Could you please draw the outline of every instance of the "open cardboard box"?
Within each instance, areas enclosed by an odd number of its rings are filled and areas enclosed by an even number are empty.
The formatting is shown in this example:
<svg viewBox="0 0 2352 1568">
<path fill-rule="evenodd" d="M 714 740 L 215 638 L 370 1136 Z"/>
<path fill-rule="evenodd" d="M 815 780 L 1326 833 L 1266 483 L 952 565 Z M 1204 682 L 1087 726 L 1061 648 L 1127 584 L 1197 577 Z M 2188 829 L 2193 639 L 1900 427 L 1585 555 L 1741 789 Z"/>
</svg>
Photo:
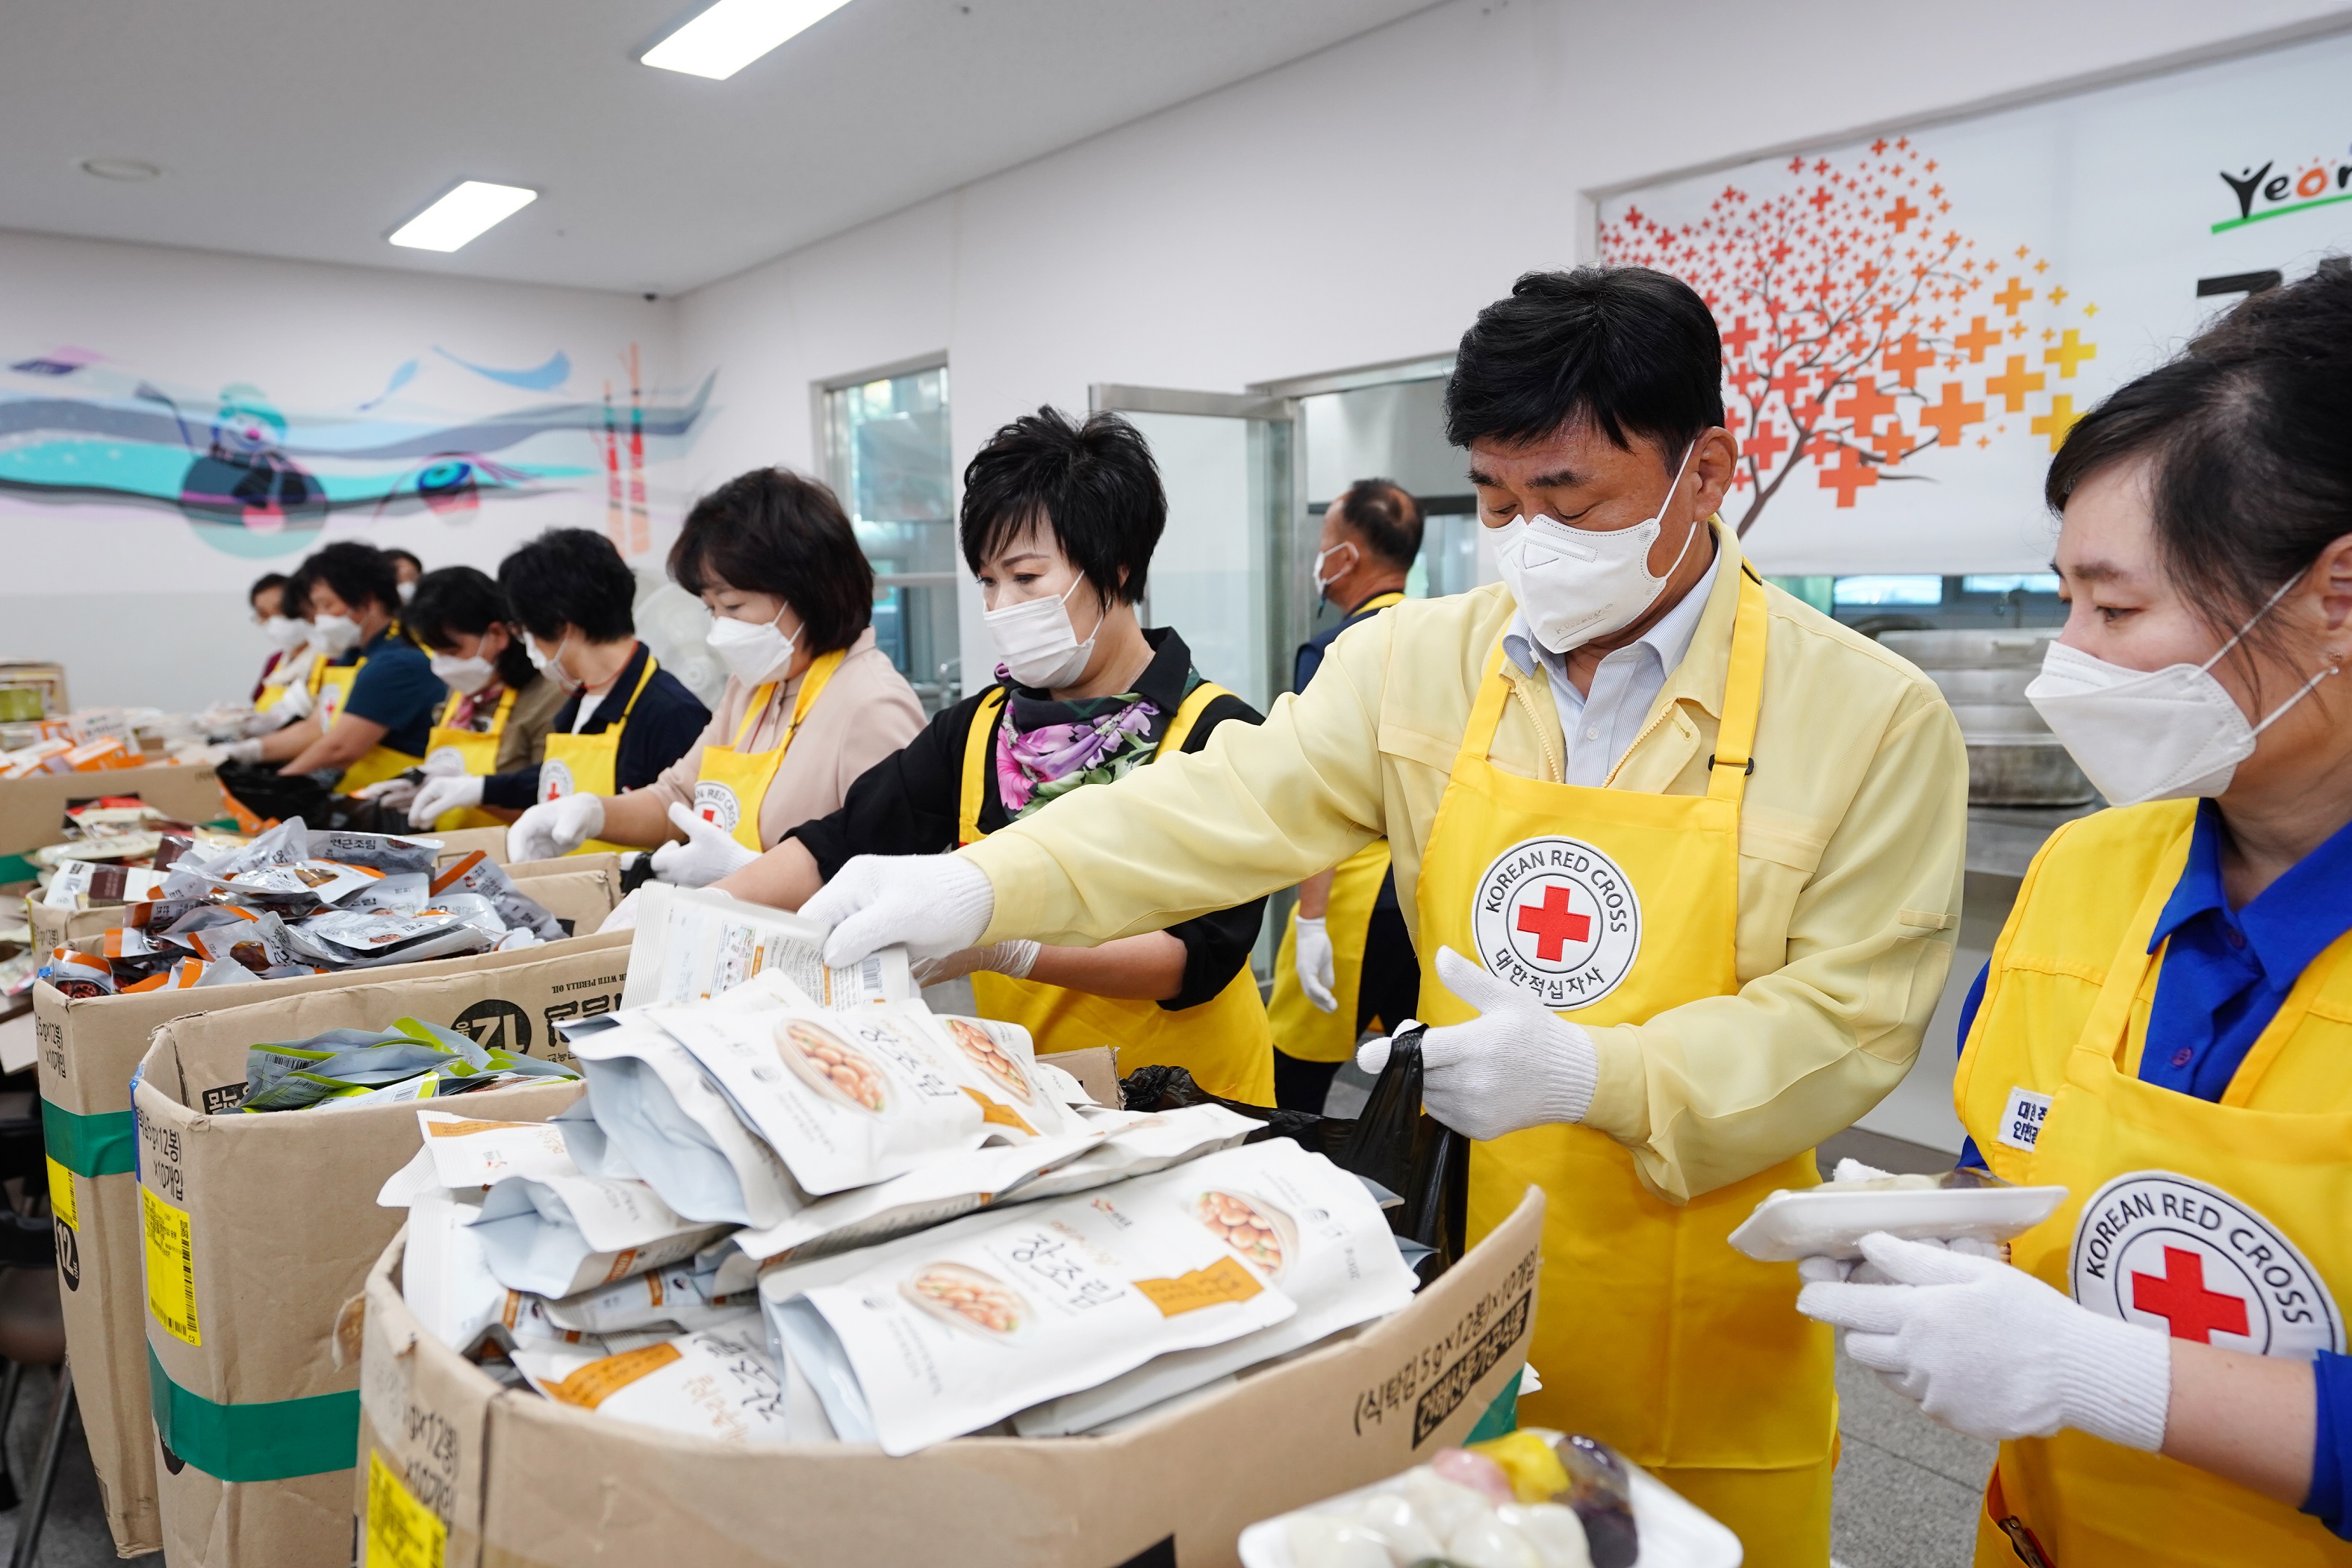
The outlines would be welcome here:
<svg viewBox="0 0 2352 1568">
<path fill-rule="evenodd" d="M 83 773 L 45 773 L 22 779 L 0 780 L 0 857 L 19 856 L 61 839 L 67 803 L 103 795 L 136 795 L 178 820 L 198 823 L 215 820 L 226 812 L 215 769 L 203 765 L 157 765 Z"/>
</svg>

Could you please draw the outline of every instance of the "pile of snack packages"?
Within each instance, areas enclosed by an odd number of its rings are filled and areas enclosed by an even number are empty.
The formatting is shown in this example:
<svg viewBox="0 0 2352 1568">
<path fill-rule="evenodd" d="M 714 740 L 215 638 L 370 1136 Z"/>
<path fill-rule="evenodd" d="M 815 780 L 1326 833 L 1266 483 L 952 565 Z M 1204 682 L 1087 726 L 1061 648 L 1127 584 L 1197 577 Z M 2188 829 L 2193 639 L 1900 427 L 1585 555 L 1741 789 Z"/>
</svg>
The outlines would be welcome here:
<svg viewBox="0 0 2352 1568">
<path fill-rule="evenodd" d="M 553 1062 L 480 1045 L 462 1032 L 403 1016 L 384 1032 L 340 1027 L 299 1043 L 252 1047 L 248 1054 L 247 1079 L 236 1106 L 249 1113 L 311 1109 L 338 1110 L 430 1099 L 437 1100 L 537 1079 L 574 1079 L 579 1075 Z"/>
<path fill-rule="evenodd" d="M 223 705 L 198 714 L 176 714 L 152 708 L 100 708 L 80 710 L 66 716 L 0 724 L 0 779 L 26 778 L 38 774 L 106 771 L 155 765 L 193 763 L 205 760 L 206 742 L 257 733 L 267 716 L 257 717 L 244 705 Z"/>
<path fill-rule="evenodd" d="M 308 975 L 526 946 L 562 937 L 562 925 L 478 851 L 436 871 L 437 840 L 310 829 L 296 816 L 242 842 L 160 832 L 144 868 L 76 859 L 58 865 L 43 899 L 70 908 L 127 897 L 122 923 L 106 931 L 101 953 L 56 947 L 38 973 L 69 998 Z"/>
<path fill-rule="evenodd" d="M 102 795 L 65 808 L 65 840 L 32 850 L 28 857 L 39 870 L 42 887 L 38 900 L 50 909 L 82 910 L 144 900 L 160 885 L 172 858 L 193 848 L 210 854 L 243 842 L 242 835 L 217 832 L 176 820 L 135 795 Z"/>
</svg>

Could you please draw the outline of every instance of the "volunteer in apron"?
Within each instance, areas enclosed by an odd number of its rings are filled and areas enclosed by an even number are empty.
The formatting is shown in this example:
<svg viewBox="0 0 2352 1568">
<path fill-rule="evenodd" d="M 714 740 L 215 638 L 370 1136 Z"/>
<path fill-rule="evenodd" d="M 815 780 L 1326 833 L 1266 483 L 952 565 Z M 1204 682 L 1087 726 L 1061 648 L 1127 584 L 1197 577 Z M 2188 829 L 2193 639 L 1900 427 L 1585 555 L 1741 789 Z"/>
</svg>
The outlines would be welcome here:
<svg viewBox="0 0 2352 1568">
<path fill-rule="evenodd" d="M 1002 428 L 965 470 L 961 526 L 962 552 L 982 585 L 988 628 L 1003 660 L 993 685 L 940 713 L 911 743 L 856 780 L 839 811 L 797 826 L 777 848 L 719 885 L 743 899 L 796 909 L 840 866 L 858 854 L 928 855 L 976 840 L 1081 789 L 1206 744 L 1223 723 L 1259 721 L 1243 700 L 1202 678 L 1174 628 L 1142 629 L 1137 615 L 1168 509 L 1150 448 L 1129 423 L 1104 414 L 1079 426 L 1049 408 Z M 1013 942 L 934 959 L 918 969 L 926 984 L 970 974 L 981 1013 L 1026 1026 L 1042 1053 L 1114 1045 L 1123 1072 L 1151 1062 L 1182 1066 L 1209 1091 L 1256 1104 L 1271 1104 L 1274 1085 L 1267 1020 L 1248 961 L 1262 922 L 1262 900 L 1086 949 Z"/>
<path fill-rule="evenodd" d="M 714 617 L 708 644 L 730 674 L 719 708 L 696 743 L 649 786 L 625 794 L 576 793 L 531 807 L 509 832 L 509 858 L 571 853 L 593 838 L 626 848 L 661 847 L 653 858 L 656 877 L 680 885 L 705 886 L 753 861 L 797 823 L 838 808 L 851 781 L 919 732 L 924 717 L 914 692 L 877 644 L 870 625 L 875 576 L 838 502 L 824 485 L 782 469 L 764 468 L 739 476 L 696 502 L 667 560 L 671 577 L 701 598 Z"/>
<path fill-rule="evenodd" d="M 265 710 L 264 702 L 273 705 L 282 693 L 288 677 L 278 674 L 295 661 L 309 640 L 310 627 L 306 622 L 289 614 L 285 605 L 287 575 L 271 572 L 257 579 L 247 594 L 254 624 L 273 647 L 249 697 L 258 710 Z"/>
<path fill-rule="evenodd" d="M 448 693 L 420 648 L 398 625 L 396 580 L 387 556 L 372 545 L 350 540 L 325 546 L 305 560 L 300 574 L 323 660 L 311 672 L 312 712 L 266 737 L 237 742 L 224 752 L 228 761 L 278 762 L 285 775 L 338 771 L 338 789 L 347 794 L 422 764 L 430 731 Z"/>
<path fill-rule="evenodd" d="M 430 667 L 449 694 L 429 738 L 422 782 L 404 775 L 353 793 L 407 811 L 413 827 L 443 831 L 509 825 L 520 809 L 486 805 L 483 782 L 492 774 L 536 765 L 544 751 L 550 728 L 566 695 L 559 684 L 541 676 L 512 618 L 499 584 L 477 568 L 462 565 L 425 574 L 402 614 L 404 626 L 431 654 Z"/>
<path fill-rule="evenodd" d="M 1268 1012 L 1274 1032 L 1276 1102 L 1286 1109 L 1320 1112 L 1334 1078 L 1368 1027 L 1392 1029 L 1415 1011 L 1419 972 L 1396 894 L 1386 840 L 1375 840 L 1338 866 L 1300 883 L 1296 909 L 1279 948 Z M 1319 599 L 1346 607 L 1343 620 L 1304 643 L 1296 653 L 1292 690 L 1304 690 L 1338 635 L 1403 600 L 1406 578 L 1421 548 L 1423 521 L 1418 502 L 1392 480 L 1360 480 L 1326 509 L 1312 573 Z"/>
<path fill-rule="evenodd" d="M 2352 1303 L 2352 683 L 2336 681 L 2352 647 L 2352 276 L 2320 275 L 2247 302 L 2178 360 L 2118 390 L 2070 430 L 2045 487 L 2063 521 L 2055 561 L 2071 613 L 2028 696 L 2115 808 L 2065 826 L 2038 855 L 1973 1000 L 1954 1096 L 1977 1163 L 2011 1183 L 2064 1186 L 2057 1212 L 2011 1244 L 2009 1263 L 1878 1237 L 1865 1244 L 1884 1282 L 1810 1284 L 1802 1310 L 1849 1330 L 1847 1351 L 1947 1425 L 2002 1445 L 1977 1530 L 1979 1565 L 2352 1563 L 2352 1376 L 2344 1310 Z"/>
<path fill-rule="evenodd" d="M 636 638 L 632 608 L 636 581 L 614 544 L 602 532 L 581 529 L 550 530 L 514 552 L 500 563 L 499 585 L 521 628 L 516 642 L 560 702 L 540 756 L 523 759 L 479 782 L 480 800 L 488 809 L 523 813 L 577 794 L 597 796 L 622 795 L 648 786 L 692 746 L 709 721 L 708 709 Z M 428 781 L 411 811 L 419 814 L 462 796 L 466 780 Z M 561 852 L 532 831 L 509 835 L 510 858 L 540 858 Z M 592 837 L 572 848 L 576 854 L 621 847 Z"/>
<path fill-rule="evenodd" d="M 1278 699 L 1262 726 L 1225 726 L 1209 747 L 1073 796 L 950 858 L 858 858 L 808 903 L 834 960 L 903 940 L 919 955 L 1008 940 L 1098 942 L 1293 884 L 1385 835 L 1421 955 L 1427 1109 L 1474 1139 L 1471 1230 L 1483 1235 L 1534 1185 L 1549 1201 L 1531 1358 L 1545 1386 L 1522 1403 L 1527 1419 L 1603 1436 L 1735 1529 L 1752 1565 L 1825 1564 L 1835 1426 L 1828 1334 L 1794 1320 L 1796 1266 L 1748 1263 L 1724 1238 L 1769 1190 L 1813 1183 L 1811 1147 L 1877 1102 L 1907 1070 L 1947 973 L 1959 899 L 1966 814 L 1966 751 L 1948 707 L 1917 671 L 1755 576 L 1728 529 L 1706 521 L 1741 469 L 1720 402 L 1720 339 L 1701 299 L 1678 279 L 1633 268 L 1528 275 L 1465 334 L 1448 390 L 1449 435 L 1468 457 L 1507 584 L 1395 606 L 1341 636 L 1307 691 Z"/>
</svg>

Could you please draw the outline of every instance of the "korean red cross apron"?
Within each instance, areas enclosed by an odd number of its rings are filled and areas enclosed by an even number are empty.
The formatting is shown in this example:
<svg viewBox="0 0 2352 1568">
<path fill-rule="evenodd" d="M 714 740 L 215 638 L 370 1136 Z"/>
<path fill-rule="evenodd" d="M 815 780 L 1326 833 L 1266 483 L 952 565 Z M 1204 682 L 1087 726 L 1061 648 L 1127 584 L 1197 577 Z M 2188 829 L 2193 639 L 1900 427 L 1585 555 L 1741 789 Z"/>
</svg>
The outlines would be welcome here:
<svg viewBox="0 0 2352 1568">
<path fill-rule="evenodd" d="M 1750 1568 L 1827 1563 L 1829 1484 L 1836 1426 L 1831 1331 L 1797 1314 L 1795 1266 L 1752 1262 L 1729 1247 L 1727 1237 L 1773 1189 L 1808 1187 L 1819 1180 L 1811 1151 L 1678 1207 L 1642 1185 L 1628 1150 L 1591 1128 L 1551 1124 L 1473 1145 L 1468 1226 L 1474 1241 L 1510 1215 L 1530 1184 L 1549 1198 L 1536 1328 L 1529 1357 L 1545 1386 L 1521 1402 L 1522 1421 L 1581 1431 L 1613 1444 L 1717 1516 L 1741 1537 Z M 1743 571 L 1717 750 L 1706 795 L 1666 795 L 1538 781 L 1497 770 L 1487 757 L 1511 689 L 1492 655 L 1423 855 L 1418 894 L 1423 1022 L 1456 1024 L 1475 1016 L 1438 980 L 1433 955 L 1449 945 L 1581 1025 L 1639 1024 L 1682 1004 L 1734 994 L 1740 805 L 1752 753 L 1767 639 L 1765 594 Z"/>
<path fill-rule="evenodd" d="M 766 850 L 760 830 L 761 807 L 769 786 L 805 717 L 845 658 L 845 650 L 835 650 L 817 657 L 805 671 L 788 725 L 772 750 L 751 753 L 740 750 L 764 714 L 777 683 L 768 681 L 753 692 L 747 703 L 744 719 L 732 746 L 705 746 L 700 763 L 693 808 L 698 816 L 728 830 L 737 842 L 758 853 Z"/>
<path fill-rule="evenodd" d="M 618 746 L 635 702 L 659 666 L 648 650 L 640 679 L 629 695 L 619 716 L 596 733 L 549 732 L 539 776 L 538 801 L 550 802 L 578 792 L 607 796 L 621 793 L 615 781 Z M 630 847 L 592 837 L 572 853 L 585 854 L 623 851 Z"/>
<path fill-rule="evenodd" d="M 440 721 L 429 733 L 425 761 L 429 766 L 437 756 L 452 756 L 465 774 L 485 777 L 496 772 L 496 761 L 504 729 L 516 701 L 516 692 L 509 687 L 500 693 L 488 730 L 478 731 L 451 723 L 459 707 L 467 701 L 466 694 L 454 692 L 444 709 Z M 450 832 L 467 828 L 506 826 L 505 820 L 476 806 L 443 812 L 431 825 L 431 832 Z"/>
</svg>

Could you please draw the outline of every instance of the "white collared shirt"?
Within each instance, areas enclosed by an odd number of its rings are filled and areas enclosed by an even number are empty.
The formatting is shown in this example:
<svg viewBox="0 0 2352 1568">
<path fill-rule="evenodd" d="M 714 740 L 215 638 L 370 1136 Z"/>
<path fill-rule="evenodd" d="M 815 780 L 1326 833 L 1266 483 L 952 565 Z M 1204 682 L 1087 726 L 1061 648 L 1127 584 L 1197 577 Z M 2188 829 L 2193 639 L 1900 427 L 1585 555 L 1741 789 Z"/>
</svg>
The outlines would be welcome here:
<svg viewBox="0 0 2352 1568">
<path fill-rule="evenodd" d="M 1523 610 L 1516 613 L 1504 639 L 1504 654 L 1523 670 L 1543 672 L 1554 700 L 1567 745 L 1566 782 L 1573 785 L 1600 788 L 1633 745 L 1669 673 L 1678 666 L 1689 648 L 1725 555 L 1719 548 L 1704 575 L 1672 609 L 1635 642 L 1604 655 L 1591 679 L 1590 694 L 1580 693 L 1568 678 L 1565 658 L 1544 647 L 1533 637 Z"/>
</svg>

